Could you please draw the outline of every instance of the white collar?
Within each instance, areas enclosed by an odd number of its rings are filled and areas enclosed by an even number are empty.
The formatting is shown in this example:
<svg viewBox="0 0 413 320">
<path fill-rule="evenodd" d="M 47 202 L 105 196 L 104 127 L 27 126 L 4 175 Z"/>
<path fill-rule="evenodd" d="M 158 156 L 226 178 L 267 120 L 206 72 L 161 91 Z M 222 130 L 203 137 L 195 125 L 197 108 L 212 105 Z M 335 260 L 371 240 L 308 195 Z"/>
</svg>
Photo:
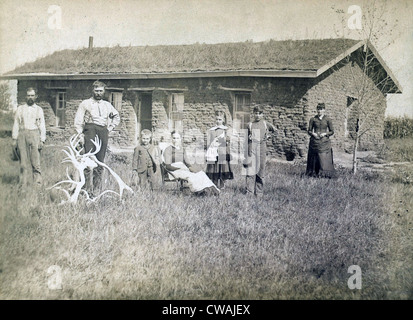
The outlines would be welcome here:
<svg viewBox="0 0 413 320">
<path fill-rule="evenodd" d="M 228 127 L 224 125 L 220 125 L 218 126 L 217 126 L 210 128 L 211 131 L 219 129 L 227 130 L 228 128 Z"/>
</svg>

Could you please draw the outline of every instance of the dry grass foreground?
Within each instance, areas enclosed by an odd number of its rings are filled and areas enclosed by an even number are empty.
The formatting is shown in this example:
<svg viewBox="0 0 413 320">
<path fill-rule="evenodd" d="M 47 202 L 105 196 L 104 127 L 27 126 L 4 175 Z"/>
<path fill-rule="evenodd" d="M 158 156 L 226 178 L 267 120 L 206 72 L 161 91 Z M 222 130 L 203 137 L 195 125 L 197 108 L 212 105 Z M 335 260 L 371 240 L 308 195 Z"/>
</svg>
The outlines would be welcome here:
<svg viewBox="0 0 413 320">
<path fill-rule="evenodd" d="M 0 138 L 0 147 L 3 151 L 0 160 L 1 185 L 0 270 L 0 299 L 411 299 L 413 295 L 412 222 L 413 198 L 411 194 L 411 185 L 393 182 L 390 176 L 362 173 L 355 177 L 343 171 L 336 180 L 306 178 L 302 176 L 303 167 L 283 164 L 269 164 L 264 197 L 258 200 L 243 193 L 244 179 L 238 173 L 219 197 L 197 197 L 173 190 L 170 184 L 167 191 L 139 192 L 120 201 L 109 197 L 97 203 L 58 206 L 50 200 L 50 193 L 38 194 L 34 189 L 20 194 L 17 188 L 18 164 L 8 159 L 10 138 Z M 60 162 L 64 155 L 60 147 L 45 147 L 42 155 L 45 185 L 50 186 L 64 175 L 64 167 Z M 110 154 L 106 160 L 127 182 L 131 172 L 129 155 Z M 360 265 L 362 272 L 362 289 L 349 290 L 347 283 L 349 277 L 348 268 L 352 265 Z"/>
</svg>

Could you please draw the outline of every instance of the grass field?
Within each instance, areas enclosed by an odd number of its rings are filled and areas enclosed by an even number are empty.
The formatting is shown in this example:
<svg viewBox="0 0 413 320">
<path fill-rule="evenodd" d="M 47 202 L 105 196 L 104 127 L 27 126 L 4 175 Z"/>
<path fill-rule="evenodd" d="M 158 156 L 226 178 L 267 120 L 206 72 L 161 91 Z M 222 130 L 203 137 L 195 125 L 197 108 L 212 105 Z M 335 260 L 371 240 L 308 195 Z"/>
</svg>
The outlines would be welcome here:
<svg viewBox="0 0 413 320">
<path fill-rule="evenodd" d="M 34 190 L 21 193 L 17 190 L 18 164 L 7 157 L 11 138 L 0 138 L 0 148 L 7 151 L 0 156 L 1 191 L 0 240 L 0 299 L 413 299 L 412 219 L 413 203 L 411 182 L 393 180 L 394 173 L 382 174 L 360 171 L 356 177 L 345 171 L 340 171 L 337 180 L 313 179 L 301 176 L 305 168 L 299 165 L 269 163 L 264 198 L 257 199 L 243 193 L 244 179 L 239 173 L 241 168 L 233 168 L 236 175 L 219 197 L 198 197 L 174 190 L 172 184 L 165 190 L 151 192 L 137 192 L 120 200 L 107 197 L 98 202 L 59 206 L 51 200 L 49 192 L 45 191 L 40 194 Z M 44 149 L 42 156 L 45 185 L 50 186 L 64 176 L 64 167 L 60 162 L 64 155 L 61 146 L 49 146 Z M 111 155 L 106 160 L 126 182 L 130 178 L 130 155 Z M 348 268 L 352 265 L 360 265 L 362 272 L 362 289 L 349 290 L 347 283 L 349 277 Z"/>
<path fill-rule="evenodd" d="M 385 146 L 382 151 L 384 158 L 389 161 L 400 162 L 413 162 L 413 136 L 408 138 L 404 138 L 400 139 L 395 138 L 391 139 L 385 139 Z"/>
</svg>

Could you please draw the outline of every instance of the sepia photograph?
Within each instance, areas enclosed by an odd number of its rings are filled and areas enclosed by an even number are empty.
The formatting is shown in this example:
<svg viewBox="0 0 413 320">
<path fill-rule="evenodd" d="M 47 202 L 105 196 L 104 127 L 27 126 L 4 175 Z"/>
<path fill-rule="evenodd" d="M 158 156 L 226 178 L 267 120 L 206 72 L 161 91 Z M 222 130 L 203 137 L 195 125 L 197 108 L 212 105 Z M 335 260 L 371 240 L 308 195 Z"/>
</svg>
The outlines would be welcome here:
<svg viewBox="0 0 413 320">
<path fill-rule="evenodd" d="M 0 0 L 0 300 L 159 300 L 154 317 L 174 315 L 185 317 L 259 315 L 249 301 L 312 300 L 413 300 L 413 2 L 409 0 L 294 0 Z"/>
</svg>

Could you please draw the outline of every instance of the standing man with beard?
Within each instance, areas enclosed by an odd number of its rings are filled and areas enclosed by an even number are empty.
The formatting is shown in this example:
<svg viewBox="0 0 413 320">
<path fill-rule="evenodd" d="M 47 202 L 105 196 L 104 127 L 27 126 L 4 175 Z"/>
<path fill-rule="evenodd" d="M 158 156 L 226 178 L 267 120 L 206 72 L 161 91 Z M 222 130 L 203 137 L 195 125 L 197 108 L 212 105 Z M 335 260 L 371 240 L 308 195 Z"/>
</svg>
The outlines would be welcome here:
<svg viewBox="0 0 413 320">
<path fill-rule="evenodd" d="M 101 162 L 104 162 L 106 152 L 108 143 L 108 138 L 109 132 L 113 130 L 120 122 L 120 117 L 118 111 L 107 101 L 103 100 L 106 85 L 100 81 L 95 81 L 93 84 L 93 97 L 90 98 L 81 102 L 75 116 L 74 125 L 77 133 L 83 135 L 84 147 L 86 153 L 92 151 L 95 147 L 91 140 L 94 140 L 97 135 L 101 142 L 101 150 L 96 154 L 96 158 Z M 100 193 L 101 190 L 103 167 L 99 166 L 92 171 L 88 170 L 85 171 L 86 181 L 85 187 L 88 192 L 92 193 L 91 196 L 95 193 Z"/>
<path fill-rule="evenodd" d="M 26 92 L 26 104 L 20 105 L 17 109 L 15 114 L 14 123 L 12 131 L 13 147 L 17 145 L 20 155 L 20 184 L 22 187 L 26 187 L 31 184 L 32 180 L 39 187 L 42 183 L 40 156 L 40 152 L 46 139 L 46 130 L 43 109 L 39 106 L 35 104 L 37 98 L 36 89 L 29 87 Z"/>
</svg>

